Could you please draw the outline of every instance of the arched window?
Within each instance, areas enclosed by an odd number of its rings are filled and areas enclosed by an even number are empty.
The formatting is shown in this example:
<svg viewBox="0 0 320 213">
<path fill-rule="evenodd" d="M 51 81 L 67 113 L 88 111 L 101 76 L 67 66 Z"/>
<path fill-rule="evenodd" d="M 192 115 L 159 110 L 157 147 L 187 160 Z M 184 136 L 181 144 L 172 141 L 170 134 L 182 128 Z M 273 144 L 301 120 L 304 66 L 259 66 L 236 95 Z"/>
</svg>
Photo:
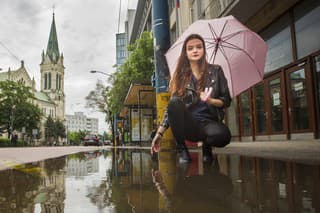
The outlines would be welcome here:
<svg viewBox="0 0 320 213">
<path fill-rule="evenodd" d="M 59 75 L 59 88 L 61 91 L 62 87 L 62 77 L 63 76 Z"/>
<path fill-rule="evenodd" d="M 59 90 L 59 74 L 56 74 L 56 89 Z"/>
<path fill-rule="evenodd" d="M 51 73 L 49 73 L 48 76 L 48 89 L 51 89 Z"/>
<path fill-rule="evenodd" d="M 44 89 L 47 89 L 48 88 L 47 81 L 48 76 L 46 72 L 44 75 Z"/>
</svg>

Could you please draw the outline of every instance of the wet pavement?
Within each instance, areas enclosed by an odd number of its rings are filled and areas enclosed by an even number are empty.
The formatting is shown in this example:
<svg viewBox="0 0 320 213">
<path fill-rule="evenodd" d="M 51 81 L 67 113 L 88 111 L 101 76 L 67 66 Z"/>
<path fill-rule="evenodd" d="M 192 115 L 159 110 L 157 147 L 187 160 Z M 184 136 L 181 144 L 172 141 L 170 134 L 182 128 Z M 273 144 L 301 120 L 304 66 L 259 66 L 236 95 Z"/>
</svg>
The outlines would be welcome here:
<svg viewBox="0 0 320 213">
<path fill-rule="evenodd" d="M 89 212 L 181 212 L 185 213 L 192 212 L 314 212 L 320 212 L 320 164 L 316 161 L 309 161 L 300 162 L 290 159 L 280 160 L 250 156 L 242 156 L 234 154 L 217 154 L 214 162 L 209 165 L 202 163 L 202 153 L 198 150 L 191 150 L 191 156 L 193 160 L 191 164 L 178 164 L 176 158 L 176 153 L 168 151 L 161 152 L 157 158 L 152 160 L 148 149 L 101 149 L 77 153 L 22 165 L 16 165 L 9 169 L 0 171 L 0 212 Z"/>
</svg>

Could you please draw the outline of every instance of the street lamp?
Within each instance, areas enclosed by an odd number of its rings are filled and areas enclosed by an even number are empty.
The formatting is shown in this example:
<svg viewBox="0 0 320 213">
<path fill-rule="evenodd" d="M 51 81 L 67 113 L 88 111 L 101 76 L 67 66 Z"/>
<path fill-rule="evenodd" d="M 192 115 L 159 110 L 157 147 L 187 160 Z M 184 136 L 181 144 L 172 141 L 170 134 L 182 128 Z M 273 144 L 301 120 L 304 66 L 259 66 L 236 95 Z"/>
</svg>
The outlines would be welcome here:
<svg viewBox="0 0 320 213">
<path fill-rule="evenodd" d="M 114 144 L 116 147 L 117 143 L 116 137 L 117 133 L 117 124 L 116 126 L 117 120 L 117 116 L 115 112 L 113 115 L 114 116 L 113 121 L 114 119 L 113 123 L 114 121 L 113 130 L 114 128 L 113 136 Z M 90 73 L 98 73 L 111 77 L 114 81 L 115 77 L 115 76 L 111 74 L 108 74 L 108 73 L 96 70 L 91 70 Z"/>
<path fill-rule="evenodd" d="M 109 76 L 110 77 L 114 78 L 114 75 L 106 73 L 106 72 L 99 71 L 95 70 L 91 70 L 90 73 L 98 73 Z"/>
</svg>

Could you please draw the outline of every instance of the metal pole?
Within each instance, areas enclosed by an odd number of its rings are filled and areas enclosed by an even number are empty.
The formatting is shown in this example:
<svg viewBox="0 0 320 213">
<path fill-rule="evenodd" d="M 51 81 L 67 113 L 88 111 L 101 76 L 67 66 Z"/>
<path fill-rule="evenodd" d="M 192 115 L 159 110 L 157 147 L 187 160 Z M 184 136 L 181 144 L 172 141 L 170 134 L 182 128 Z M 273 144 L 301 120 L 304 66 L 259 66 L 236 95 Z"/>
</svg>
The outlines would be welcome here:
<svg viewBox="0 0 320 213">
<path fill-rule="evenodd" d="M 169 21 L 168 8 L 168 2 L 161 0 L 152 0 L 152 15 L 154 38 L 154 47 L 155 69 L 155 85 L 156 93 L 157 115 L 157 123 L 159 124 L 162 120 L 165 110 L 169 101 L 170 96 L 168 92 L 169 72 L 168 66 L 164 54 L 168 49 L 170 45 Z M 169 143 L 174 139 L 170 130 L 165 132 L 163 139 L 162 147 L 167 148 L 172 148 L 174 143 Z"/>
<path fill-rule="evenodd" d="M 141 90 L 139 90 L 138 95 L 138 103 L 139 117 L 139 144 L 141 147 L 141 139 L 142 141 L 141 132 L 142 134 L 141 127 L 141 113 L 140 98 L 140 94 Z"/>
<path fill-rule="evenodd" d="M 114 115 L 114 146 L 115 146 L 119 145 L 117 143 L 117 116 L 115 112 Z"/>
</svg>

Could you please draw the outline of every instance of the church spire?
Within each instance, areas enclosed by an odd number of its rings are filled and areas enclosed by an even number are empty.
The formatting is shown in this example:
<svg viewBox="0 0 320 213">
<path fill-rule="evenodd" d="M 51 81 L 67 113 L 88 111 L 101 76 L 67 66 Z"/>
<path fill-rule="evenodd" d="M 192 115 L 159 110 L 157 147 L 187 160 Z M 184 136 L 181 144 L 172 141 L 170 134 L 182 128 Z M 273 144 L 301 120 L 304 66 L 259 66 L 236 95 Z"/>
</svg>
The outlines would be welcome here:
<svg viewBox="0 0 320 213">
<path fill-rule="evenodd" d="M 58 61 L 60 55 L 59 52 L 58 42 L 56 30 L 55 21 L 55 15 L 53 11 L 53 19 L 52 21 L 50 33 L 47 47 L 46 54 L 47 55 L 50 57 L 51 61 L 56 62 Z"/>
</svg>

